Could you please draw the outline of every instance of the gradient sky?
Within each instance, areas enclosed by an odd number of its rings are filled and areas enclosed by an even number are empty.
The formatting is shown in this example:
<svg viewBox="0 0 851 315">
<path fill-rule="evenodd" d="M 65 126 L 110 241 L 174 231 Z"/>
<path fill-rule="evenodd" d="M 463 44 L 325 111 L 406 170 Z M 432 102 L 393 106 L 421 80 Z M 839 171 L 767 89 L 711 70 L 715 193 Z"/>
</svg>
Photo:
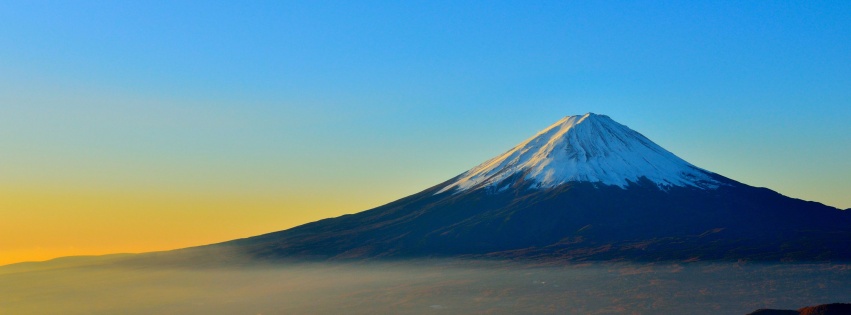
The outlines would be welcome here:
<svg viewBox="0 0 851 315">
<path fill-rule="evenodd" d="M 385 1 L 252 1 L 4 1 L 0 3 L 0 264 L 70 255 L 161 250 L 211 243 L 279 230 L 326 217 L 365 210 L 430 187 L 504 151 L 562 117 L 589 112 L 604 114 L 638 131 L 691 163 L 754 186 L 769 187 L 786 195 L 846 208 L 851 204 L 851 1 L 643 2 L 596 1 L 544 2 Z"/>
</svg>

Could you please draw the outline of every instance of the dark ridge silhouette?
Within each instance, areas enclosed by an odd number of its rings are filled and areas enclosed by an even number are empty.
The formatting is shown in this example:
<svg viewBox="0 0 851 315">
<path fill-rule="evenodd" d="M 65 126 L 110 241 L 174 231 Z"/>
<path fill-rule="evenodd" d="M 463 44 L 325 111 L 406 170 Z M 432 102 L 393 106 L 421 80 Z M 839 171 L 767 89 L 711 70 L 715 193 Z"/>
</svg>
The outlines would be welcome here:
<svg viewBox="0 0 851 315">
<path fill-rule="evenodd" d="M 793 310 L 787 310 L 767 309 L 759 309 L 759 310 L 746 314 L 749 315 L 800 315 L 800 312 Z"/>
<path fill-rule="evenodd" d="M 841 303 L 836 303 L 832 304 L 826 304 L 822 305 L 805 307 L 799 310 L 801 315 L 847 315 L 851 314 L 851 304 Z"/>
<path fill-rule="evenodd" d="M 766 309 L 761 309 L 748 314 L 746 315 L 851 315 L 851 304 L 839 303 L 835 303 L 831 304 L 827 304 L 805 307 L 798 310 L 788 310 Z"/>
</svg>

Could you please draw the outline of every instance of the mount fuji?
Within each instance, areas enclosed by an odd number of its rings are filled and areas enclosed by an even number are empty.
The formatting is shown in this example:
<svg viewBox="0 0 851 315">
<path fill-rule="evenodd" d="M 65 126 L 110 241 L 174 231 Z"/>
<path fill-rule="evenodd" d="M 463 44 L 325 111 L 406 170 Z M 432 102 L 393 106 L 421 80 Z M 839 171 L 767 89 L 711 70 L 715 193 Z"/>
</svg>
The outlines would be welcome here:
<svg viewBox="0 0 851 315">
<path fill-rule="evenodd" d="M 588 182 L 625 188 L 631 183 L 635 183 L 644 178 L 656 184 L 662 189 L 673 186 L 689 186 L 701 188 L 715 188 L 722 183 L 711 178 L 711 173 L 702 170 L 677 157 L 638 133 L 612 120 L 607 116 L 590 113 L 580 116 L 567 116 L 505 153 L 466 172 L 451 184 L 441 189 L 438 193 L 457 189 L 456 193 L 478 187 L 493 188 L 519 172 L 524 174 L 524 179 L 533 181 L 535 188 L 550 188 L 571 182 Z"/>
<path fill-rule="evenodd" d="M 606 116 L 589 113 L 564 118 L 506 152 L 444 182 L 418 193 L 370 210 L 306 224 L 286 230 L 187 250 L 227 249 L 259 259 L 359 260 L 428 257 L 455 257 L 571 261 L 687 261 L 712 260 L 797 261 L 851 260 L 851 213 L 818 203 L 787 197 L 766 188 L 752 187 L 690 164 L 640 134 Z"/>
</svg>

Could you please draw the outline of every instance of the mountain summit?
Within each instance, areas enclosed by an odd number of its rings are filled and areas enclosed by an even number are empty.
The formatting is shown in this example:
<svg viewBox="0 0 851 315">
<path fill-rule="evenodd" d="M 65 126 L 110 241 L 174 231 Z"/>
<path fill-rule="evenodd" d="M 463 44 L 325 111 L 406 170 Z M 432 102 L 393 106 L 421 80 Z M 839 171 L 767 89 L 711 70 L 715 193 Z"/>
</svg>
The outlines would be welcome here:
<svg viewBox="0 0 851 315">
<path fill-rule="evenodd" d="M 705 189 L 718 187 L 721 183 L 713 179 L 710 173 L 692 165 L 652 142 L 641 134 L 612 120 L 608 116 L 589 113 L 579 116 L 567 116 L 506 152 L 466 172 L 437 193 L 453 190 L 457 192 L 473 189 L 487 188 L 506 189 L 508 184 L 500 186 L 506 179 L 521 174 L 524 180 L 530 180 L 539 188 L 550 188 L 569 182 L 588 182 L 625 188 L 629 183 L 637 183 L 640 178 L 645 178 L 663 188 L 674 186 L 689 186 Z"/>
<path fill-rule="evenodd" d="M 605 260 L 632 261 L 756 260 L 765 261 L 802 261 L 851 260 L 851 213 L 817 203 L 787 197 L 765 188 L 752 187 L 692 165 L 657 145 L 639 133 L 605 116 L 588 113 L 564 118 L 508 151 L 442 183 L 418 193 L 367 211 L 319 221 L 282 231 L 189 250 L 205 253 L 237 252 L 258 259 L 303 259 L 334 260 L 433 257 L 462 257 L 570 261 Z"/>
</svg>

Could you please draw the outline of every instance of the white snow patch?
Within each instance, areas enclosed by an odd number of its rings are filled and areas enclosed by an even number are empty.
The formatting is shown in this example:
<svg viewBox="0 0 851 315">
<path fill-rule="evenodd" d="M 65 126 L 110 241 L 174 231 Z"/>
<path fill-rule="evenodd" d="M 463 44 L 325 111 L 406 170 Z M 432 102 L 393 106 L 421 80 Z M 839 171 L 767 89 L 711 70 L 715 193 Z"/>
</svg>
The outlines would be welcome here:
<svg viewBox="0 0 851 315">
<path fill-rule="evenodd" d="M 440 190 L 437 194 L 456 189 L 456 193 L 467 190 L 495 186 L 517 173 L 538 184 L 532 187 L 552 187 L 569 182 L 589 182 L 617 186 L 623 188 L 643 177 L 655 183 L 662 189 L 674 186 L 690 186 L 702 189 L 713 189 L 722 184 L 711 178 L 710 173 L 683 160 L 654 143 L 639 133 L 614 121 L 607 116 L 590 113 L 583 115 L 567 116 L 503 154 L 485 162 L 462 174 L 457 180 Z M 507 188 L 510 183 L 504 183 L 500 190 Z"/>
</svg>

